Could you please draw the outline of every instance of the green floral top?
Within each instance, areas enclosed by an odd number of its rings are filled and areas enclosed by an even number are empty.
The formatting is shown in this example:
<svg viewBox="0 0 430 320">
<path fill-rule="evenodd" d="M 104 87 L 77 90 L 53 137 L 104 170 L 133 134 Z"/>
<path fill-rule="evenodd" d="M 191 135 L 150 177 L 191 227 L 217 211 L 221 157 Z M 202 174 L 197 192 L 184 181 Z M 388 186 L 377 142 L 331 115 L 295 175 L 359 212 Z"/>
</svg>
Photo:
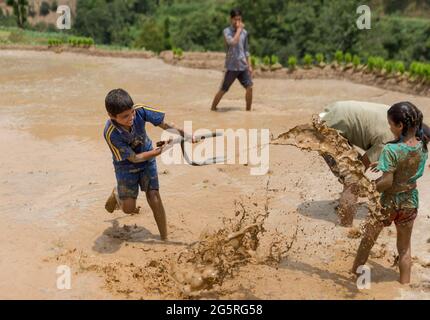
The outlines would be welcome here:
<svg viewBox="0 0 430 320">
<path fill-rule="evenodd" d="M 425 150 L 422 141 L 413 147 L 409 146 L 402 142 L 397 143 L 388 143 L 384 148 L 379 159 L 378 169 L 383 172 L 389 172 L 393 173 L 393 184 L 391 188 L 383 192 L 381 196 L 381 203 L 384 208 L 393 210 L 410 209 L 414 209 L 419 207 L 419 195 L 416 186 L 416 182 L 423 175 L 426 162 L 428 158 L 428 154 Z"/>
</svg>

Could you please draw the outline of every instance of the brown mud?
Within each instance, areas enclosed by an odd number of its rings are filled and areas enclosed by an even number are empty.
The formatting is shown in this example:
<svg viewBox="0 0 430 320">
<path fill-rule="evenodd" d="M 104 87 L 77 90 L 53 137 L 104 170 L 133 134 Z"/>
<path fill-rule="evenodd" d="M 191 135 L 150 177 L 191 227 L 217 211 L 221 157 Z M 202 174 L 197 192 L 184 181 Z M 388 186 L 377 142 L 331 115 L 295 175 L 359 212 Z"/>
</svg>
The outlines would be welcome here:
<svg viewBox="0 0 430 320">
<path fill-rule="evenodd" d="M 292 145 L 304 150 L 311 151 L 316 151 L 322 156 L 328 155 L 332 157 L 337 164 L 332 169 L 337 177 L 339 178 L 339 182 L 345 186 L 354 186 L 356 190 L 353 191 L 360 197 L 365 199 L 366 206 L 369 212 L 369 217 L 375 218 L 381 213 L 380 194 L 376 189 L 376 185 L 365 174 L 365 168 L 363 163 L 359 160 L 360 153 L 353 147 L 349 143 L 337 130 L 330 128 L 314 114 L 312 124 L 298 126 L 287 132 L 283 133 L 271 142 L 273 144 L 288 145 Z M 352 236 L 354 232 L 349 233 Z"/>
<path fill-rule="evenodd" d="M 145 103 L 165 111 L 167 120 L 182 126 L 184 120 L 192 120 L 194 129 L 237 129 L 268 128 L 275 137 L 323 110 L 326 105 L 341 100 L 361 100 L 387 104 L 408 99 L 419 105 L 429 123 L 430 99 L 337 80 L 255 79 L 253 112 L 245 112 L 244 92 L 239 83 L 234 84 L 219 106 L 219 112 L 210 112 L 210 105 L 222 79 L 220 71 L 190 69 L 163 63 L 160 59 L 136 59 L 88 56 L 84 54 L 1 50 L 0 55 L 0 144 L 2 148 L 0 159 L 0 242 L 0 296 L 5 299 L 121 299 L 214 298 L 235 299 L 385 299 L 429 297 L 430 257 L 428 238 L 430 203 L 430 177 L 427 170 L 419 185 L 422 201 L 412 240 L 413 268 L 411 286 L 400 286 L 397 281 L 399 271 L 393 266 L 396 252 L 394 227 L 384 229 L 371 255 L 372 285 L 371 290 L 359 290 L 349 273 L 359 240 L 347 236 L 350 230 L 339 226 L 335 208 L 342 186 L 316 152 L 305 153 L 293 146 L 270 145 L 270 173 L 263 176 L 250 176 L 250 165 L 237 164 L 196 167 L 185 165 L 167 165 L 158 160 L 161 196 L 167 212 L 169 242 L 160 241 L 156 224 L 143 194 L 138 199 L 142 214 L 134 216 L 106 212 L 104 205 L 115 183 L 111 154 L 102 136 L 106 115 L 103 101 L 109 89 L 121 87 L 127 89 L 137 103 Z M 211 280 L 187 296 L 188 280 L 174 279 L 175 270 L 205 271 Z M 58 265 L 68 265 L 72 272 L 71 290 L 61 290 L 56 287 Z M 224 246 L 228 255 L 219 262 L 204 263 L 204 252 L 214 255 L 218 249 L 209 244 Z M 366 203 L 361 203 L 354 221 L 355 229 L 367 216 Z M 161 129 L 147 126 L 148 133 L 153 141 L 161 141 Z M 237 242 L 225 239 L 245 232 L 236 252 Z M 191 276 L 190 281 L 199 285 L 200 278 Z"/>
</svg>

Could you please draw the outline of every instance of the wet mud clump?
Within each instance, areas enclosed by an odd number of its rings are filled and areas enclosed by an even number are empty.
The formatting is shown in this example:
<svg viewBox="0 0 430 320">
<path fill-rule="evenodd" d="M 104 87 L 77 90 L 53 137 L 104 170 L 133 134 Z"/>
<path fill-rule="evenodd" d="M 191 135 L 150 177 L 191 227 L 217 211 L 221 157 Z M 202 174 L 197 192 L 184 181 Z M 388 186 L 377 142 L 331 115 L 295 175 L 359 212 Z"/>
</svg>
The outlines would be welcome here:
<svg viewBox="0 0 430 320">
<path fill-rule="evenodd" d="M 307 151 L 317 151 L 324 159 L 328 157 L 334 160 L 335 164 L 330 166 L 332 170 L 344 186 L 355 186 L 354 192 L 360 197 L 365 198 L 369 212 L 369 217 L 377 217 L 381 211 L 380 194 L 376 189 L 376 185 L 365 174 L 365 169 L 364 165 L 360 159 L 360 155 L 338 131 L 327 126 L 318 116 L 314 116 L 311 124 L 300 125 L 287 132 L 283 133 L 271 141 L 271 144 L 278 145 L 291 145 Z"/>
<path fill-rule="evenodd" d="M 235 278 L 240 272 L 240 267 L 250 264 L 263 264 L 271 266 L 277 266 L 282 258 L 284 258 L 289 249 L 286 238 L 277 232 L 265 230 L 264 224 L 269 215 L 268 199 L 269 185 L 269 179 L 266 186 L 266 194 L 259 195 L 265 198 L 263 205 L 256 206 L 249 200 L 255 199 L 258 195 L 251 195 L 235 201 L 235 212 L 233 218 L 224 218 L 220 226 L 203 232 L 198 240 L 176 253 L 172 254 L 164 254 L 152 257 L 144 263 L 118 260 L 114 262 L 107 262 L 100 257 L 84 253 L 75 249 L 69 250 L 56 256 L 53 261 L 60 262 L 69 265 L 73 265 L 76 272 L 95 272 L 104 276 L 105 287 L 111 292 L 124 295 L 128 298 L 157 298 L 161 297 L 169 299 L 188 298 L 216 298 L 230 292 L 222 287 L 225 280 Z M 130 240 L 135 228 L 126 225 L 121 228 L 118 224 L 116 233 L 106 234 L 115 239 L 119 237 L 125 241 Z"/>
<path fill-rule="evenodd" d="M 180 289 L 183 295 L 188 297 L 199 296 L 212 290 L 218 291 L 227 277 L 232 278 L 242 265 L 250 264 L 261 264 L 274 265 L 278 263 L 287 252 L 287 247 L 281 243 L 286 243 L 285 239 L 270 234 L 268 246 L 260 248 L 261 238 L 265 232 L 264 223 L 269 214 L 267 198 L 263 210 L 245 206 L 242 201 L 236 201 L 235 217 L 230 219 L 224 219 L 222 227 L 215 231 L 204 232 L 196 243 L 180 253 L 172 264 L 170 273 Z"/>
</svg>

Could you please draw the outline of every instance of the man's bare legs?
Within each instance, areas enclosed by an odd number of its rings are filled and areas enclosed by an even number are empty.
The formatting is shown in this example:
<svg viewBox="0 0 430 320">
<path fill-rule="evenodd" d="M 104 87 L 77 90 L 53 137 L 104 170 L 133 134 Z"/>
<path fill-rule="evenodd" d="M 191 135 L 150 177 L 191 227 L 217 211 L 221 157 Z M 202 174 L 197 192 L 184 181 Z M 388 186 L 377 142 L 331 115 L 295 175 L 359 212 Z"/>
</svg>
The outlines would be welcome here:
<svg viewBox="0 0 430 320">
<path fill-rule="evenodd" d="M 358 267 L 366 264 L 371 250 L 384 226 L 383 223 L 375 220 L 369 220 L 366 225 L 364 235 L 362 239 L 353 265 L 352 272 L 356 274 Z"/>
<path fill-rule="evenodd" d="M 358 187 L 354 184 L 348 186 L 344 186 L 343 191 L 339 200 L 338 214 L 340 219 L 341 226 L 347 227 L 352 226 L 354 217 L 356 213 L 357 209 L 358 193 Z"/>
<path fill-rule="evenodd" d="M 146 193 L 147 201 L 152 211 L 160 233 L 161 240 L 167 240 L 167 227 L 165 210 L 158 190 L 148 190 Z"/>
<path fill-rule="evenodd" d="M 245 95 L 246 103 L 246 109 L 247 111 L 251 111 L 252 107 L 253 97 L 253 89 L 251 85 L 250 87 L 246 88 L 246 97 Z M 211 111 L 216 111 L 218 105 L 225 94 L 227 92 L 220 90 L 215 96 L 212 104 Z"/>
<path fill-rule="evenodd" d="M 251 86 L 247 88 L 246 89 L 246 111 L 251 111 L 252 107 L 253 97 L 253 87 Z"/>
<path fill-rule="evenodd" d="M 212 105 L 211 110 L 212 111 L 216 111 L 217 109 L 217 107 L 225 93 L 225 91 L 221 90 L 215 95 Z"/>
<path fill-rule="evenodd" d="M 396 225 L 397 233 L 397 247 L 399 255 L 399 260 L 400 278 L 399 282 L 402 284 L 406 284 L 410 283 L 411 269 L 411 238 L 412 230 L 414 222 L 413 221 L 403 225 Z"/>
</svg>

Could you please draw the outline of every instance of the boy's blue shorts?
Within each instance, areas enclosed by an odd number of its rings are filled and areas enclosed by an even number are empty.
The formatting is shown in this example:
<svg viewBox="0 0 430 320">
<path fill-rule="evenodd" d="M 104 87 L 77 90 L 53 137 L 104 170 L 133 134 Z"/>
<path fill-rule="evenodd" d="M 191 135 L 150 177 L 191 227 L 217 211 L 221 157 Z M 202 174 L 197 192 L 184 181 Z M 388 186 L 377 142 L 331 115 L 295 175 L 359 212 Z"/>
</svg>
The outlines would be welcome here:
<svg viewBox="0 0 430 320">
<path fill-rule="evenodd" d="M 150 190 L 159 190 L 159 185 L 156 161 L 155 160 L 151 161 L 145 162 L 145 165 L 140 168 L 132 167 L 119 167 L 115 168 L 115 172 L 117 181 L 118 193 L 119 198 L 122 200 L 129 198 L 137 199 L 139 191 L 139 185 L 142 192 L 143 191 L 146 192 Z"/>
</svg>

